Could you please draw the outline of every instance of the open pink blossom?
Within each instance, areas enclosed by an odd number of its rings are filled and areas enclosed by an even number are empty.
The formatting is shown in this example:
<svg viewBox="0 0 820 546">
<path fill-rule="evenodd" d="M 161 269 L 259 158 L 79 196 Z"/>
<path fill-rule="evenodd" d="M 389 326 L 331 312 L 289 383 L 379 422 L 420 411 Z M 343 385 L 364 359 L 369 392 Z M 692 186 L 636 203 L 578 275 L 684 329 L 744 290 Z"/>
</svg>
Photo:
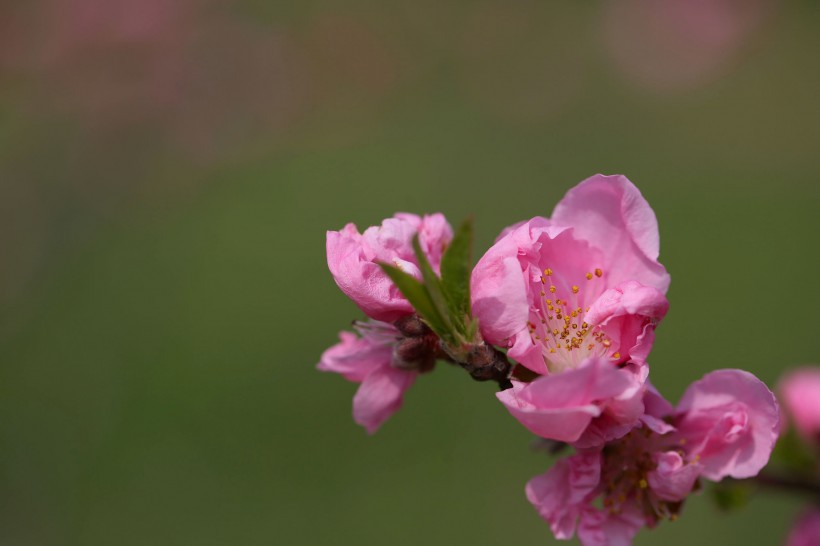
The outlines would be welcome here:
<svg viewBox="0 0 820 546">
<path fill-rule="evenodd" d="M 377 322 L 357 324 L 360 337 L 352 332 L 340 332 L 340 342 L 325 351 L 317 367 L 319 370 L 338 373 L 347 379 L 361 384 L 353 400 L 353 414 L 354 420 L 372 434 L 394 413 L 401 407 L 404 393 L 413 383 L 418 374 L 415 370 L 404 369 L 394 366 L 394 351 L 401 338 L 399 331 L 392 324 Z"/>
<path fill-rule="evenodd" d="M 391 322 L 403 316 L 413 313 L 413 308 L 379 266 L 379 262 L 391 264 L 418 278 L 422 277 L 412 248 L 412 239 L 418 233 L 421 247 L 434 269 L 438 270 L 443 253 L 452 238 L 452 230 L 443 215 L 437 213 L 420 217 L 414 214 L 398 213 L 392 218 L 384 220 L 380 226 L 373 226 L 360 233 L 354 224 L 347 224 L 341 231 L 327 231 L 327 253 L 328 265 L 335 281 L 342 291 L 356 303 L 366 315 L 375 320 Z"/>
<path fill-rule="evenodd" d="M 669 308 L 664 294 L 669 286 L 669 275 L 658 261 L 659 241 L 655 215 L 636 187 L 626 177 L 595 175 L 570 190 L 556 207 L 551 219 L 537 217 L 508 230 L 476 264 L 471 281 L 473 308 L 486 341 L 509 348 L 509 356 L 538 374 L 555 373 L 577 368 L 590 356 L 606 357 L 614 365 L 629 362 L 644 363 L 653 341 L 653 330 Z"/>
<path fill-rule="evenodd" d="M 820 509 L 814 508 L 805 513 L 795 524 L 787 539 L 786 546 L 815 546 L 820 544 Z"/>
<path fill-rule="evenodd" d="M 676 409 L 675 425 L 680 435 L 688 444 L 688 451 L 697 455 L 702 466 L 702 475 L 716 481 L 725 477 L 744 478 L 755 476 L 766 464 L 779 435 L 779 410 L 777 402 L 771 391 L 751 373 L 741 370 L 719 370 L 708 374 L 687 389 Z"/>
<path fill-rule="evenodd" d="M 603 358 L 591 357 L 581 367 L 558 374 L 539 377 L 530 383 L 514 382 L 512 388 L 498 392 L 496 396 L 514 417 L 533 433 L 544 438 L 572 443 L 578 447 L 598 445 L 627 433 L 634 425 L 643 412 L 642 395 L 642 382 L 633 372 L 616 368 Z"/>
<path fill-rule="evenodd" d="M 472 305 L 485 341 L 508 348 L 508 356 L 538 374 L 546 376 L 569 374 L 567 378 L 540 378 L 531 386 L 518 385 L 512 392 L 498 397 L 529 429 L 546 438 L 576 443 L 577 447 L 587 447 L 624 435 L 635 423 L 642 412 L 640 387 L 647 375 L 646 360 L 654 340 L 654 328 L 669 310 L 665 294 L 670 278 L 658 260 L 659 246 L 656 217 L 638 190 L 626 177 L 595 175 L 569 191 L 556 207 L 552 219 L 538 217 L 508 228 L 476 265 L 471 280 Z M 571 400 L 560 392 L 566 382 L 578 391 Z M 592 377 L 614 376 L 604 389 Z M 601 361 L 612 370 L 601 370 Z"/>
<path fill-rule="evenodd" d="M 793 425 L 797 431 L 806 441 L 820 443 L 820 366 L 807 366 L 789 372 L 781 380 L 777 388 L 786 417 Z"/>
<path fill-rule="evenodd" d="M 570 538 L 576 529 L 583 546 L 628 545 L 643 526 L 652 527 L 663 519 L 676 519 L 687 496 L 695 490 L 699 479 L 718 480 L 725 476 L 748 477 L 757 473 L 768 461 L 777 435 L 778 409 L 776 401 L 765 385 L 750 374 L 737 370 L 721 370 L 707 375 L 689 388 L 676 410 L 648 384 L 643 396 L 646 414 L 628 434 L 591 449 L 579 449 L 576 454 L 562 460 L 546 473 L 531 480 L 527 487 L 527 497 L 542 517 L 549 522 L 557 539 Z"/>
</svg>

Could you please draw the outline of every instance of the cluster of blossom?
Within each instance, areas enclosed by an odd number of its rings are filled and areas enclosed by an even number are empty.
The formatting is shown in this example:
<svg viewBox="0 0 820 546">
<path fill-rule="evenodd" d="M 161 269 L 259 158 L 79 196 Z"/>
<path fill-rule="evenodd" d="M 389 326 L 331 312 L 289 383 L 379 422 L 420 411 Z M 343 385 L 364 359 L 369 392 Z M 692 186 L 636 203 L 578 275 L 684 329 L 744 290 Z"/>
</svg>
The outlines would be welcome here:
<svg viewBox="0 0 820 546">
<path fill-rule="evenodd" d="M 820 366 L 806 366 L 792 371 L 782 378 L 778 387 L 779 395 L 784 411 L 783 432 L 794 432 L 801 445 L 797 448 L 805 450 L 807 470 L 815 482 L 820 478 Z M 820 505 L 816 504 L 807 508 L 803 514 L 796 522 L 787 540 L 787 546 L 814 546 L 820 544 Z"/>
<path fill-rule="evenodd" d="M 711 372 L 690 386 L 676 407 L 667 402 L 649 382 L 648 359 L 658 324 L 667 313 L 670 276 L 658 261 L 659 240 L 656 216 L 637 188 L 626 177 L 596 175 L 578 184 L 557 204 L 550 218 L 538 217 L 506 228 L 472 270 L 469 281 L 471 315 L 478 323 L 478 334 L 467 351 L 486 345 L 502 349 L 517 364 L 499 383 L 498 399 L 523 426 L 539 437 L 570 445 L 573 451 L 526 485 L 527 497 L 558 539 L 569 539 L 577 533 L 584 546 L 628 545 L 639 528 L 677 517 L 687 496 L 700 488 L 700 481 L 754 477 L 767 463 L 779 433 L 779 410 L 774 396 L 764 384 L 748 372 L 733 369 Z M 453 349 L 428 328 L 422 310 L 415 308 L 385 272 L 386 263 L 420 280 L 424 278 L 418 248 L 438 275 L 453 232 L 443 216 L 400 214 L 360 233 L 352 223 L 327 236 L 328 265 L 337 284 L 371 320 L 356 324 L 357 334 L 343 331 L 340 342 L 323 353 L 319 367 L 361 384 L 353 400 L 353 418 L 372 433 L 401 406 L 404 391 L 439 358 L 457 362 Z"/>
</svg>

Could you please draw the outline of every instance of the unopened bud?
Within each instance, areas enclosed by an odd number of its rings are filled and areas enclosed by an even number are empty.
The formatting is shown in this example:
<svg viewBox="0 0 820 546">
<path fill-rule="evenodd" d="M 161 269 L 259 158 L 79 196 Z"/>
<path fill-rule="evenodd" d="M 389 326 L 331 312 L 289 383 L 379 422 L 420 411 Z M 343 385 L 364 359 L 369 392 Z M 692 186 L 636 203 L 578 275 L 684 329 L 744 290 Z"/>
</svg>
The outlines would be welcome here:
<svg viewBox="0 0 820 546">
<path fill-rule="evenodd" d="M 418 315 L 412 314 L 401 318 L 394 322 L 394 326 L 406 337 L 421 337 L 432 333 L 428 326 L 424 323 Z"/>
</svg>

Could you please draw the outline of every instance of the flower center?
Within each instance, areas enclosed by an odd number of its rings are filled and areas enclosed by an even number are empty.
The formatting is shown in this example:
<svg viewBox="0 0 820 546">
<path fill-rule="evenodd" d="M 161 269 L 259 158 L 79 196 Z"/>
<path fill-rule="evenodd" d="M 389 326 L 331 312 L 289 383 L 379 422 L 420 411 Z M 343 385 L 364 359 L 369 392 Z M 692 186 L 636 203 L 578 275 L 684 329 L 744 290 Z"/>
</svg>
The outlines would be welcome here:
<svg viewBox="0 0 820 546">
<path fill-rule="evenodd" d="M 621 439 L 605 447 L 601 481 L 604 487 L 603 498 L 603 505 L 610 513 L 617 514 L 622 510 L 625 504 L 637 505 L 648 519 L 650 528 L 661 519 L 675 520 L 682 505 L 682 501 L 676 502 L 665 501 L 657 497 L 649 485 L 649 474 L 659 466 L 652 456 L 653 452 L 676 451 L 685 462 L 688 458 L 684 448 L 684 441 L 671 438 L 660 435 L 647 428 L 633 430 Z M 685 464 L 694 464 L 699 457 L 695 458 Z"/>
<path fill-rule="evenodd" d="M 584 318 L 590 307 L 584 307 L 584 303 L 589 301 L 586 297 L 590 291 L 594 297 L 604 291 L 600 285 L 604 272 L 599 268 L 585 274 L 584 290 L 580 286 L 568 282 L 547 267 L 535 281 L 533 288 L 539 297 L 531 311 L 531 319 L 528 325 L 533 344 L 542 346 L 542 354 L 549 370 L 554 373 L 576 368 L 582 361 L 590 356 L 608 356 L 612 342 L 598 325 L 589 325 Z M 620 358 L 620 354 L 616 352 L 610 357 L 616 360 Z"/>
</svg>

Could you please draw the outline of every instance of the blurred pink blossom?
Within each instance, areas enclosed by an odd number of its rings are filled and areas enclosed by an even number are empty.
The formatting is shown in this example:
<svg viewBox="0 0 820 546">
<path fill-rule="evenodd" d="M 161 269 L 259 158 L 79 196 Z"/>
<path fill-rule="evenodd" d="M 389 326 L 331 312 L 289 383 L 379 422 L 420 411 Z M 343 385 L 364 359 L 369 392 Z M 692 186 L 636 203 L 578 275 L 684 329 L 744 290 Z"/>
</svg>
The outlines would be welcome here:
<svg viewBox="0 0 820 546">
<path fill-rule="evenodd" d="M 787 539 L 786 546 L 817 546 L 820 542 L 820 509 L 816 508 L 810 509 L 796 521 Z"/>
<path fill-rule="evenodd" d="M 607 51 L 623 74 L 639 86 L 658 91 L 672 91 L 687 90 L 711 81 L 722 74 L 759 30 L 776 5 L 775 0 L 672 0 L 656 1 L 634 0 L 610 0 L 605 4 L 603 12 L 603 35 Z"/>
<path fill-rule="evenodd" d="M 53 0 L 40 0 L 11 10 L 10 33 L 1 37 L 0 66 L 17 75 L 30 92 L 25 96 L 32 111 L 71 116 L 103 142 L 113 134 L 149 132 L 174 148 L 208 160 L 246 141 L 249 135 L 276 134 L 286 130 L 301 114 L 305 93 L 299 48 L 292 37 L 280 28 L 255 25 L 227 12 L 219 11 L 213 0 L 198 0 L 130 2 L 126 0 L 79 0 L 69 3 Z"/>
<path fill-rule="evenodd" d="M 820 367 L 814 366 L 806 366 L 788 372 L 781 380 L 777 388 L 786 418 L 785 425 L 792 424 L 799 435 L 809 442 L 814 443 L 820 442 Z"/>
</svg>

